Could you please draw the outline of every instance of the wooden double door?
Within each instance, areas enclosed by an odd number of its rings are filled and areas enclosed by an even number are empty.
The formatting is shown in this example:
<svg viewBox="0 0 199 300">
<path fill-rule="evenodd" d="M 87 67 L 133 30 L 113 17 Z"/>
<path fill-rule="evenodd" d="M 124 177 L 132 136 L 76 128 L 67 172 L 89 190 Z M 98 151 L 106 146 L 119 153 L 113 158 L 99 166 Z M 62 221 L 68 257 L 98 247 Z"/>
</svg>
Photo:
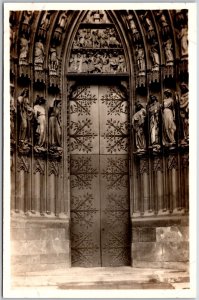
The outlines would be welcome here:
<svg viewBox="0 0 199 300">
<path fill-rule="evenodd" d="M 129 191 L 129 103 L 125 88 L 119 85 L 74 85 L 70 92 L 68 102 L 69 121 L 70 169 L 70 194 L 71 202 L 70 206 L 71 214 L 71 254 L 72 266 L 92 267 L 107 266 L 119 266 L 130 265 L 130 226 Z"/>
</svg>

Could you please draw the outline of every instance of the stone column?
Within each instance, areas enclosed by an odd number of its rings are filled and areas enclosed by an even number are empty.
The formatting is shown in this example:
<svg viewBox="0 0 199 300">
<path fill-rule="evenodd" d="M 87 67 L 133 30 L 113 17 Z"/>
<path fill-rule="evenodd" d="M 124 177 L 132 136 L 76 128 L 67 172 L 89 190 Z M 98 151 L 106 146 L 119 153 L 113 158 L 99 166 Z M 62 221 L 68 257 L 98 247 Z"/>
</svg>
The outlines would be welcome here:
<svg viewBox="0 0 199 300">
<path fill-rule="evenodd" d="M 149 165 L 148 158 L 140 158 L 140 181 L 141 185 L 140 185 L 141 203 L 141 215 L 148 214 L 149 206 L 149 196 L 150 198 L 149 191 Z"/>
<path fill-rule="evenodd" d="M 155 211 L 158 213 L 162 213 L 163 208 L 163 162 L 161 157 L 157 156 L 155 157 L 154 158 L 153 164 L 154 178 L 154 186 L 153 186 L 156 200 L 155 207 Z"/>
<path fill-rule="evenodd" d="M 189 209 L 189 154 L 187 153 L 183 153 L 181 156 L 181 200 L 181 207 L 185 209 L 185 211 L 186 213 Z"/>
<path fill-rule="evenodd" d="M 24 156 L 18 156 L 17 159 L 17 174 L 18 172 L 16 179 L 16 203 L 15 208 L 16 212 L 25 212 L 26 209 L 27 211 L 28 204 L 26 203 L 25 202 L 27 198 L 26 197 L 28 189 L 27 184 L 27 179 L 25 178 L 29 178 L 30 166 L 30 162 L 28 157 Z"/>
<path fill-rule="evenodd" d="M 177 210 L 178 206 L 178 187 L 177 172 L 177 168 L 178 164 L 177 159 L 177 155 L 175 154 L 170 154 L 168 157 L 168 170 L 169 182 L 170 200 L 170 204 L 169 209 L 170 207 L 170 212 L 173 212 Z"/>
<path fill-rule="evenodd" d="M 43 184 L 42 184 L 44 180 L 42 180 L 44 176 L 45 167 L 45 163 L 43 159 L 39 158 L 34 158 L 33 175 L 33 184 L 34 186 L 33 193 L 32 212 L 35 213 L 39 214 L 43 212 L 43 203 L 42 199 L 43 193 L 44 192 L 46 191 L 43 189 Z"/>
<path fill-rule="evenodd" d="M 14 211 L 15 209 L 15 196 L 16 188 L 15 179 L 16 165 L 15 154 L 11 154 L 10 165 L 10 173 L 11 171 L 10 175 L 11 189 L 10 191 L 11 195 L 11 210 Z"/>
<path fill-rule="evenodd" d="M 58 162 L 56 161 L 49 161 L 48 164 L 48 171 L 47 190 L 47 213 L 50 214 L 54 215 L 56 213 L 55 208 L 56 208 L 57 194 L 57 177 L 59 173 L 58 164 Z"/>
</svg>

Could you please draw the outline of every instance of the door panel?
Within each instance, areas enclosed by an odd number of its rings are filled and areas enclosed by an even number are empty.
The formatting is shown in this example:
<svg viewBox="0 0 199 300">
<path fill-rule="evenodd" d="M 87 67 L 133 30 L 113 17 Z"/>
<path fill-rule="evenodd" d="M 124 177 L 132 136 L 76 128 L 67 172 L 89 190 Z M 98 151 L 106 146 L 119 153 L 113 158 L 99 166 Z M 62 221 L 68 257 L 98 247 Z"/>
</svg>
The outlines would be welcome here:
<svg viewBox="0 0 199 300">
<path fill-rule="evenodd" d="M 88 267 L 129 265 L 130 261 L 129 214 L 128 149 L 128 99 L 120 89 L 114 86 L 88 86 L 79 86 L 74 89 L 70 96 L 69 103 L 69 116 L 70 120 L 69 125 L 70 147 L 71 217 L 71 239 L 72 265 Z"/>
<path fill-rule="evenodd" d="M 129 213 L 129 204 L 128 181 L 128 157 L 125 155 L 104 155 L 100 157 L 100 178 L 101 200 L 101 230 L 102 266 L 115 266 L 130 265 L 130 245 L 129 230 L 130 226 Z"/>
<path fill-rule="evenodd" d="M 99 179 L 99 155 L 71 155 L 71 231 L 71 243 L 72 265 L 75 266 L 82 266 L 86 267 L 101 266 L 100 241 L 100 202 Z"/>
</svg>

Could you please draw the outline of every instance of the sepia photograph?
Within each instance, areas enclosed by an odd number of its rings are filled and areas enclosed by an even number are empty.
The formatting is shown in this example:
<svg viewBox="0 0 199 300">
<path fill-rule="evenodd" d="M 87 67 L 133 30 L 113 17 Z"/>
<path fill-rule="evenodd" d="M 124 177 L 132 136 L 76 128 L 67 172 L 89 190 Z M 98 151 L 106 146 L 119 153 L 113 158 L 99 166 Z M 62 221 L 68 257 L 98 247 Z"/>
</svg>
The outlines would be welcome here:
<svg viewBox="0 0 199 300">
<path fill-rule="evenodd" d="M 196 78 L 195 54 L 196 40 L 196 4 L 141 4 L 59 3 L 55 4 L 15 3 L 4 5 L 4 212 L 3 227 L 4 233 L 4 296 L 11 297 L 94 297 L 98 298 L 173 297 L 184 298 L 195 295 L 195 271 L 196 259 L 194 255 L 196 239 L 196 189 L 195 150 L 196 94 L 195 90 Z"/>
</svg>

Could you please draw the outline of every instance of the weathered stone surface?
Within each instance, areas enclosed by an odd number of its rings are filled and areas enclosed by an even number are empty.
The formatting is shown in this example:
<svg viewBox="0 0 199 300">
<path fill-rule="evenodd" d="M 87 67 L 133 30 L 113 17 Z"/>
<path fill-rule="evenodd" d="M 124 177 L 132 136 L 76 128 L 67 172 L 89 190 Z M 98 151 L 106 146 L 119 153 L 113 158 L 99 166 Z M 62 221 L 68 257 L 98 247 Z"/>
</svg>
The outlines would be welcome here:
<svg viewBox="0 0 199 300">
<path fill-rule="evenodd" d="M 66 232 L 65 228 L 44 228 L 46 229 L 41 229 L 40 238 L 40 239 L 49 240 L 65 240 L 66 238 Z"/>
<path fill-rule="evenodd" d="M 40 263 L 46 264 L 50 263 L 54 264 L 61 263 L 66 263 L 68 259 L 69 256 L 68 253 L 61 253 L 57 254 L 45 254 L 40 255 Z"/>
<path fill-rule="evenodd" d="M 188 242 L 163 242 L 162 245 L 163 257 L 163 261 L 173 262 L 184 261 L 186 261 L 185 262 L 189 260 L 189 246 Z"/>
<path fill-rule="evenodd" d="M 168 241 L 175 242 L 188 241 L 188 227 L 176 226 L 172 226 L 170 227 L 160 227 L 156 228 L 156 234 L 157 242 L 162 241 Z"/>
<path fill-rule="evenodd" d="M 132 227 L 136 228 L 137 227 L 155 227 L 161 227 L 180 226 L 188 226 L 189 224 L 189 220 L 188 216 L 172 216 L 168 217 L 168 216 L 166 217 L 159 217 L 144 219 L 144 218 L 137 220 L 136 219 L 136 218 L 131 220 L 132 222 Z"/>
<path fill-rule="evenodd" d="M 11 263 L 12 265 L 21 264 L 26 264 L 27 256 L 28 255 L 15 255 L 11 257 Z"/>
<path fill-rule="evenodd" d="M 11 270 L 12 274 L 22 274 L 27 272 L 42 271 L 46 271 L 62 269 L 66 269 L 70 266 L 69 261 L 64 262 L 66 263 L 57 263 L 51 264 L 47 263 L 47 264 L 42 263 L 36 264 L 29 264 L 25 265 L 21 264 L 22 265 L 16 264 L 18 265 L 13 266 Z"/>
<path fill-rule="evenodd" d="M 11 240 L 26 240 L 26 235 L 25 228 L 20 228 L 14 227 L 16 228 L 11 228 Z"/>
<path fill-rule="evenodd" d="M 26 254 L 28 255 L 30 255 L 35 254 L 33 255 L 40 254 L 45 254 L 47 252 L 46 241 L 44 240 L 28 240 L 26 243 L 27 247 L 26 245 Z"/>
<path fill-rule="evenodd" d="M 146 242 L 144 243 L 140 242 L 138 243 L 133 243 L 132 246 L 132 256 L 134 260 L 143 261 L 154 261 L 159 262 L 157 261 L 162 261 L 162 245 L 159 243 L 150 242 Z"/>
<path fill-rule="evenodd" d="M 153 261 L 155 262 L 145 261 L 140 261 L 135 259 L 133 262 L 132 266 L 136 268 L 148 268 L 152 269 L 159 268 L 166 269 L 183 270 L 188 270 L 189 266 L 188 262 L 161 262 Z"/>
<path fill-rule="evenodd" d="M 25 229 L 25 235 L 27 240 L 40 240 L 41 238 L 41 228 L 37 226 L 38 227 L 26 228 Z"/>
<path fill-rule="evenodd" d="M 146 261 L 142 260 L 144 261 L 137 260 L 136 257 L 133 261 L 133 265 L 131 265 L 135 268 L 149 268 L 153 269 L 158 268 L 162 268 L 162 262 L 160 261 Z"/>
<path fill-rule="evenodd" d="M 53 253 L 57 254 L 60 253 L 64 253 L 69 247 L 69 243 L 68 241 L 60 240 L 48 240 L 44 241 L 45 243 L 46 253 L 53 254 Z"/>
<path fill-rule="evenodd" d="M 137 228 L 132 228 L 132 241 L 135 242 L 155 242 L 156 240 L 156 232 L 155 228 L 146 227 L 142 228 L 141 226 L 141 228 L 135 227 Z"/>
<path fill-rule="evenodd" d="M 142 242 L 155 242 L 156 240 L 156 229 L 154 228 L 141 228 L 140 231 L 139 241 Z"/>
<path fill-rule="evenodd" d="M 139 242 L 139 235 L 140 231 L 139 228 L 132 228 L 132 242 Z"/>
</svg>

